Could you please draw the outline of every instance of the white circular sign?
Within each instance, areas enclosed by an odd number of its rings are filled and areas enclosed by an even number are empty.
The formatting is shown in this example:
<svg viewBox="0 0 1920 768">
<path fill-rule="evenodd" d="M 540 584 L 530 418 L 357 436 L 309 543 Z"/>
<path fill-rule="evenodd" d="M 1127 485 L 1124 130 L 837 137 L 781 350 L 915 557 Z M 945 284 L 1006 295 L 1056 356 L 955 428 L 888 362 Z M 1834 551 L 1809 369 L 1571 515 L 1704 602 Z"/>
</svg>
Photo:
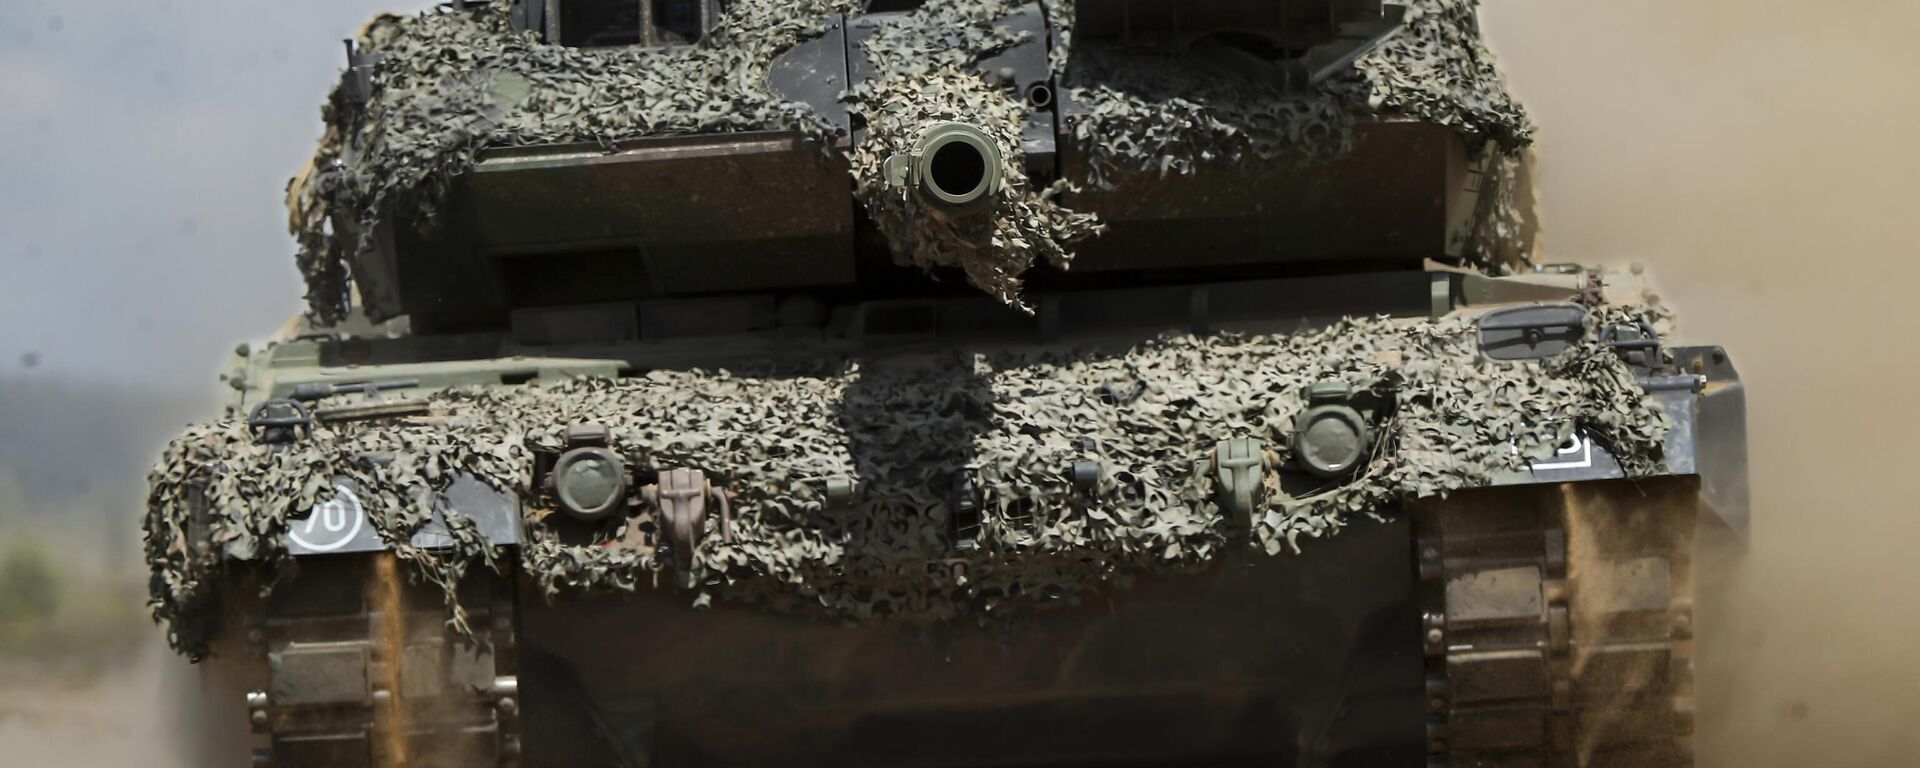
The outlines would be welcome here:
<svg viewBox="0 0 1920 768">
<path fill-rule="evenodd" d="M 316 504 L 304 522 L 296 522 L 289 530 L 288 537 L 303 549 L 314 552 L 330 552 L 344 547 L 357 537 L 366 521 L 365 509 L 349 487 L 343 484 L 336 486 L 337 494 L 331 501 Z"/>
</svg>

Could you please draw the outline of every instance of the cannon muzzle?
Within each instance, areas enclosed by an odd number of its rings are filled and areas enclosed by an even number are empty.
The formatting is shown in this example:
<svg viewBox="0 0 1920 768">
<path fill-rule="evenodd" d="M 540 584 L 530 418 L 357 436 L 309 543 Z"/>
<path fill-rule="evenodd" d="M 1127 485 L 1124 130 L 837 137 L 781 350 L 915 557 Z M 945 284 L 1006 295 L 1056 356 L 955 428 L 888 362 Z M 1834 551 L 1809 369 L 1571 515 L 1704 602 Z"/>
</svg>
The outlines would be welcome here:
<svg viewBox="0 0 1920 768">
<path fill-rule="evenodd" d="M 908 152 L 892 156 L 885 161 L 884 169 L 887 181 L 893 186 L 911 191 L 936 210 L 959 214 L 972 213 L 987 208 L 1002 184 L 1003 155 L 994 139 L 980 128 L 964 123 L 944 123 L 928 128 Z"/>
</svg>

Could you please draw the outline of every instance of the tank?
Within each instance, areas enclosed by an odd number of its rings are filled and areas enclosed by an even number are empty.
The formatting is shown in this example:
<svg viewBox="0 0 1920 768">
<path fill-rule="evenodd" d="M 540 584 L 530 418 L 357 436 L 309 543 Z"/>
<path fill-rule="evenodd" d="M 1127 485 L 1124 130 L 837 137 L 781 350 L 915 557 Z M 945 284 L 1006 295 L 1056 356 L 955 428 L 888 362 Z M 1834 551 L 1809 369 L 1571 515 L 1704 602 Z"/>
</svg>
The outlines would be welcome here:
<svg viewBox="0 0 1920 768">
<path fill-rule="evenodd" d="M 154 615 L 179 653 L 209 669 L 260 766 L 1691 765 L 1692 547 L 1698 525 L 1747 533 L 1744 387 L 1723 348 L 1669 344 L 1673 320 L 1634 271 L 1539 262 L 1524 163 L 1533 130 L 1480 42 L 1472 0 L 872 0 L 501 0 L 377 18 L 352 38 L 315 157 L 287 188 L 309 312 L 276 339 L 241 346 L 225 370 L 226 414 L 182 432 L 154 467 L 145 525 Z"/>
</svg>

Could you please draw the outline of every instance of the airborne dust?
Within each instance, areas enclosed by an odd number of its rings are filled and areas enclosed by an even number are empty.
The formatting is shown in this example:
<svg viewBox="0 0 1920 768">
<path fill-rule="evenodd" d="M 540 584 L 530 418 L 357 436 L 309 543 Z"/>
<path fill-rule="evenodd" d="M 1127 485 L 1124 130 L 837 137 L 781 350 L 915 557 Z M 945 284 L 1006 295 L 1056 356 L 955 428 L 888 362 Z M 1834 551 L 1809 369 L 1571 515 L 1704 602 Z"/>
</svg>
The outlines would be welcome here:
<svg viewBox="0 0 1920 768">
<path fill-rule="evenodd" d="M 1912 354 L 1920 260 L 1910 226 L 1920 212 L 1919 90 L 1908 79 L 1920 66 L 1920 3 L 1893 0 L 1487 0 L 1483 23 L 1516 89 L 1540 124 L 1537 173 L 1548 261 L 1645 262 L 1678 312 L 1685 341 L 1726 343 L 1748 382 L 1755 500 L 1753 539 L 1744 553 L 1722 537 L 1703 536 L 1698 664 L 1700 762 L 1704 766 L 1874 766 L 1912 764 L 1920 748 L 1920 605 L 1920 457 L 1920 399 L 1911 394 L 1920 372 Z M 244 714 L 229 702 L 205 703 L 196 679 L 155 637 L 95 687 L 12 692 L 0 715 L 0 753 L 21 764 L 195 765 L 191 743 L 213 731 L 216 743 L 240 736 Z M 284 285 L 248 286 L 293 297 L 299 290 L 289 274 Z M 275 189 L 234 189 L 232 195 L 274 197 Z M 288 137 L 289 159 L 304 151 L 305 137 Z"/>
<path fill-rule="evenodd" d="M 1698 655 L 1699 755 L 1702 766 L 1891 766 L 1920 761 L 1920 567 L 1919 400 L 1912 394 L 1920 369 L 1913 356 L 1920 255 L 1911 227 L 1920 211 L 1919 91 L 1907 79 L 1920 65 L 1920 4 L 1895 0 L 1489 0 L 1482 22 L 1516 90 L 1540 124 L 1537 176 L 1548 260 L 1645 262 L 1679 316 L 1684 340 L 1727 344 L 1748 385 L 1755 508 L 1751 548 L 1735 557 L 1726 541 L 1703 536 L 1703 564 Z"/>
</svg>

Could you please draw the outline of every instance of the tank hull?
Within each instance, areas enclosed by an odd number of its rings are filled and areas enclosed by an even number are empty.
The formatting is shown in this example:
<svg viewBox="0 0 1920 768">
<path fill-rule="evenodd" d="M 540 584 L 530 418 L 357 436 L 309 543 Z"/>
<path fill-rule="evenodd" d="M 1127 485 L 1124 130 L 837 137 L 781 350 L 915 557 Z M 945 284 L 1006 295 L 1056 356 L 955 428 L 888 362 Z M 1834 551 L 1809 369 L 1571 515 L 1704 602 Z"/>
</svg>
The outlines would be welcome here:
<svg viewBox="0 0 1920 768">
<path fill-rule="evenodd" d="M 691 610 L 671 591 L 600 600 L 522 601 L 524 651 L 544 658 L 525 667 L 560 671 L 548 680 L 527 679 L 529 765 L 605 763 L 605 750 L 629 759 L 650 756 L 654 765 L 783 765 L 910 766 L 1256 764 L 1271 765 L 1417 765 L 1424 753 L 1420 621 L 1409 520 L 1360 526 L 1295 559 L 1233 558 L 1198 573 L 1142 578 L 1128 589 L 989 627 L 850 626 L 788 618 L 750 609 Z M 616 737 L 611 743 L 583 738 L 581 706 L 595 707 Z M 577 705 L 534 708 L 536 695 Z"/>
</svg>

